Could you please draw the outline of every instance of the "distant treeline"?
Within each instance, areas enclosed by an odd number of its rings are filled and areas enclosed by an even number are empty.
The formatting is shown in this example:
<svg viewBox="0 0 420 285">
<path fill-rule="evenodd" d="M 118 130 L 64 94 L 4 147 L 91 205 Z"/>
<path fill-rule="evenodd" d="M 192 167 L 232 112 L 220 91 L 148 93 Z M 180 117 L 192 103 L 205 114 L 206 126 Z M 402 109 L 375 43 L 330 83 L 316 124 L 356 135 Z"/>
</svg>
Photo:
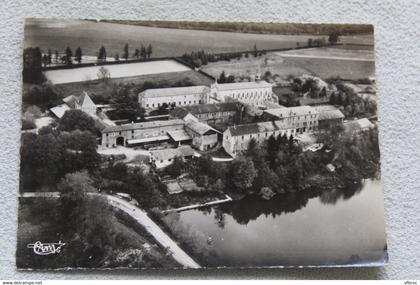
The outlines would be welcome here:
<svg viewBox="0 0 420 285">
<path fill-rule="evenodd" d="M 373 34 L 373 25 L 363 24 L 320 24 L 298 23 L 267 23 L 245 22 L 213 22 L 191 21 L 155 21 L 133 20 L 101 20 L 104 22 L 133 25 L 167 28 L 185 29 L 206 30 L 231 32 L 267 34 L 306 35 L 327 35 L 336 32 L 342 35 L 369 34 Z"/>
</svg>

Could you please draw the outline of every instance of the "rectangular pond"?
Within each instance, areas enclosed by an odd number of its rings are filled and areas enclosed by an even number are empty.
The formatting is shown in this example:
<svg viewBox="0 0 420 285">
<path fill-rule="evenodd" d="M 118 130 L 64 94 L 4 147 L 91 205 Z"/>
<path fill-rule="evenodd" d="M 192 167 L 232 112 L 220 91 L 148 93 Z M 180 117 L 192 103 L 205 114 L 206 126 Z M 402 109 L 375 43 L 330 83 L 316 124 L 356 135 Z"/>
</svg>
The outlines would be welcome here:
<svg viewBox="0 0 420 285">
<path fill-rule="evenodd" d="M 174 60 L 158 60 L 156 61 L 129 63 L 125 63 L 105 65 L 104 67 L 109 71 L 111 78 L 118 78 L 153 74 L 177 72 L 188 71 L 192 69 Z M 101 66 L 79 67 L 75 64 L 75 68 L 68 69 L 52 70 L 47 71 L 44 73 L 48 81 L 54 84 L 62 84 L 76 82 L 80 82 L 98 79 L 98 72 Z"/>
</svg>

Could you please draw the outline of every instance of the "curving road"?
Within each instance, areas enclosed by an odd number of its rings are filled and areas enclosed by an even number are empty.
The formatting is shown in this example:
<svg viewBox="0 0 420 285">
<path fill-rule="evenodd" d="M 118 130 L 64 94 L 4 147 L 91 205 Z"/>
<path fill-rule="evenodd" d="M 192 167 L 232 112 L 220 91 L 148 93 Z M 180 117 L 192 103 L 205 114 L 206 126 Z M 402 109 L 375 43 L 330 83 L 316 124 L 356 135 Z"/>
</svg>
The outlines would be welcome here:
<svg viewBox="0 0 420 285">
<path fill-rule="evenodd" d="M 139 223 L 155 238 L 160 245 L 169 250 L 175 260 L 186 268 L 193 268 L 195 269 L 202 267 L 197 263 L 186 253 L 164 232 L 161 229 L 153 220 L 148 217 L 146 212 L 124 200 L 114 196 L 105 194 L 95 193 L 88 193 L 89 195 L 105 197 L 110 205 L 123 211 L 128 214 Z M 58 192 L 27 192 L 20 194 L 20 197 L 27 198 L 34 198 L 38 197 L 49 198 L 58 198 L 61 194 Z"/>
</svg>

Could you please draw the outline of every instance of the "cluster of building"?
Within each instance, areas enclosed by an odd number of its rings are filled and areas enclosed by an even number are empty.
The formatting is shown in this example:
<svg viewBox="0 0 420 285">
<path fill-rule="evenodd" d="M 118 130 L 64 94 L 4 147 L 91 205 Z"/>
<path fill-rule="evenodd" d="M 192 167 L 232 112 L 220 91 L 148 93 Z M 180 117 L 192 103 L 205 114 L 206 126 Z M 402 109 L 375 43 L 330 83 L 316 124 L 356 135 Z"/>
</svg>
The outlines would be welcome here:
<svg viewBox="0 0 420 285">
<path fill-rule="evenodd" d="M 161 167 L 172 161 L 175 156 L 187 157 L 192 155 L 192 148 L 201 151 L 207 151 L 218 145 L 223 146 L 224 150 L 233 157 L 246 150 L 251 140 L 261 143 L 271 136 L 295 135 L 319 130 L 332 125 L 342 124 L 344 117 L 340 110 L 331 105 L 315 106 L 284 107 L 273 103 L 272 84 L 262 80 L 252 82 L 230 83 L 220 84 L 216 82 L 209 87 L 205 86 L 198 86 L 150 89 L 144 91 L 139 94 L 139 104 L 147 109 L 155 109 L 164 106 L 171 106 L 168 120 L 151 121 L 118 125 L 107 125 L 102 131 L 101 146 L 107 148 L 120 146 L 142 146 L 147 149 L 155 149 L 152 156 L 155 163 Z M 98 109 L 85 91 L 79 96 L 71 96 L 64 98 L 64 103 L 50 110 L 60 119 L 66 110 L 73 109 L 79 109 L 94 117 Z M 240 122 L 247 106 L 263 109 L 263 113 L 259 118 L 260 122 L 244 124 Z M 163 146 L 167 149 L 157 150 Z M 218 128 L 221 123 L 224 127 Z"/>
</svg>

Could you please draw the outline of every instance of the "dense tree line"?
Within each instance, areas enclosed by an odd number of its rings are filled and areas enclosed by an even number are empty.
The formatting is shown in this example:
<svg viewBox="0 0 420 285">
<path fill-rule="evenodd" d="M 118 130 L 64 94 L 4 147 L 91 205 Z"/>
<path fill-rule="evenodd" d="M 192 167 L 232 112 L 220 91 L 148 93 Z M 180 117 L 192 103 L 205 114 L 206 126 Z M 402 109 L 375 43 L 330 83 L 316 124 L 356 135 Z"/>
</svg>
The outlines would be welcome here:
<svg viewBox="0 0 420 285">
<path fill-rule="evenodd" d="M 145 112 L 144 108 L 141 107 L 138 102 L 138 93 L 136 89 L 128 85 L 123 85 L 115 88 L 112 93 L 110 102 L 115 109 L 111 112 L 109 112 L 111 118 L 126 119 L 130 121 L 137 121 L 140 119 L 144 118 Z"/>
<path fill-rule="evenodd" d="M 36 105 L 42 110 L 48 109 L 56 105 L 60 102 L 61 97 L 61 93 L 54 85 L 47 83 L 43 83 L 43 84 L 31 86 L 23 91 L 22 99 L 23 103 L 31 105 Z"/>
<path fill-rule="evenodd" d="M 199 67 L 203 65 L 207 65 L 210 62 L 225 61 L 229 61 L 233 59 L 241 59 L 244 54 L 247 58 L 249 56 L 249 52 L 236 52 L 216 54 L 209 53 L 202 50 L 203 51 L 193 52 L 189 53 L 191 54 L 182 54 L 181 59 L 190 65 L 191 65 L 198 68 Z M 263 53 L 263 52 L 259 50 L 258 55 L 264 54 Z"/>
<path fill-rule="evenodd" d="M 54 186 L 58 180 L 68 173 L 85 169 L 91 172 L 95 171 L 100 162 L 100 156 L 96 151 L 97 143 L 95 135 L 98 131 L 95 126 L 95 122 L 89 117 L 92 121 L 88 120 L 85 116 L 79 116 L 81 111 L 77 110 L 66 111 L 63 117 L 63 122 L 57 129 L 50 126 L 44 127 L 39 130 L 39 134 L 29 133 L 22 134 L 21 157 L 21 182 L 20 186 L 22 190 L 34 191 L 37 187 L 46 186 Z"/>
<path fill-rule="evenodd" d="M 39 47 L 34 48 L 30 47 L 23 50 L 23 72 L 22 74 L 24 82 L 37 84 L 42 83 L 45 79 L 42 73 L 42 55 L 41 51 Z"/>
<path fill-rule="evenodd" d="M 276 193 L 287 193 L 311 188 L 345 187 L 355 182 L 359 183 L 361 178 L 370 177 L 379 171 L 379 153 L 376 129 L 356 137 L 347 135 L 342 132 L 333 132 L 326 136 L 334 136 L 333 152 L 313 152 L 309 151 L 303 152 L 301 147 L 295 141 L 294 137 L 280 136 L 278 138 L 270 137 L 265 145 L 261 147 L 255 141 L 251 140 L 247 151 L 243 156 L 239 156 L 230 164 L 215 162 L 208 156 L 203 156 L 192 161 L 189 170 L 199 186 L 205 187 L 211 191 L 227 191 L 242 194 L 259 193 L 264 186 Z M 336 173 L 330 173 L 325 166 L 333 161 L 338 167 Z"/>
<path fill-rule="evenodd" d="M 318 34 L 327 35 L 336 32 L 342 35 L 373 34 L 373 26 L 364 24 L 331 24 L 297 23 L 273 23 L 228 22 L 221 22 L 185 21 L 149 21 L 139 20 L 135 21 L 129 20 L 105 20 L 109 22 L 133 25 L 149 26 L 170 28 L 189 29 L 198 30 L 196 29 L 218 31 L 233 32 L 250 33 L 290 35 L 311 35 Z"/>
<path fill-rule="evenodd" d="M 329 99 L 329 103 L 333 105 L 342 106 L 344 114 L 348 117 L 369 116 L 376 115 L 377 111 L 377 107 L 375 102 L 371 100 L 362 98 L 356 94 L 354 90 L 348 87 L 338 80 L 334 81 L 338 91 L 331 94 Z"/>
<path fill-rule="evenodd" d="M 294 78 L 292 82 L 292 86 L 291 87 L 294 92 L 297 92 L 303 94 L 308 93 L 311 98 L 323 98 L 327 96 L 327 91 L 325 86 L 321 88 L 318 83 L 314 78 L 307 78 L 303 79 L 299 78 Z"/>
</svg>

